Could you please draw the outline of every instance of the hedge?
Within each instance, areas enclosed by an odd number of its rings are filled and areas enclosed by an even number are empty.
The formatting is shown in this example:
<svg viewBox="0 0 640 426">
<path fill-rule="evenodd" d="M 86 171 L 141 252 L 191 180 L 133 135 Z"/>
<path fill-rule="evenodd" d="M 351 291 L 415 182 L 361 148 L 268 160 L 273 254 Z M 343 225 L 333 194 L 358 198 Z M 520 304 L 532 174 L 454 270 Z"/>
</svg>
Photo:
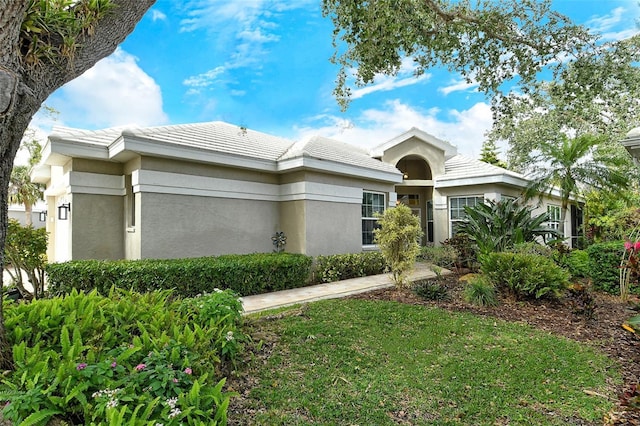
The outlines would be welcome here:
<svg viewBox="0 0 640 426">
<path fill-rule="evenodd" d="M 96 289 L 101 295 L 107 295 L 111 287 L 130 289 L 139 292 L 147 292 L 155 290 L 173 289 L 177 295 L 184 297 L 192 297 L 198 294 L 212 292 L 215 288 L 232 290 L 241 296 L 247 296 L 303 286 L 308 283 L 312 261 L 311 257 L 299 254 L 278 253 L 268 254 L 226 255 L 215 257 L 157 260 L 126 260 L 112 261 L 84 260 L 50 264 L 46 267 L 49 291 L 54 295 L 68 294 L 73 289 L 86 292 Z"/>
<path fill-rule="evenodd" d="M 598 243 L 590 246 L 586 249 L 589 257 L 589 273 L 595 289 L 602 290 L 614 294 L 619 294 L 620 264 L 624 250 L 624 244 L 621 240 L 617 242 Z"/>
<path fill-rule="evenodd" d="M 387 268 L 385 260 L 381 252 L 375 251 L 358 253 L 329 255 L 316 256 L 316 263 L 314 269 L 314 282 L 321 282 L 325 283 L 352 278 L 369 276 L 384 273 Z"/>
</svg>

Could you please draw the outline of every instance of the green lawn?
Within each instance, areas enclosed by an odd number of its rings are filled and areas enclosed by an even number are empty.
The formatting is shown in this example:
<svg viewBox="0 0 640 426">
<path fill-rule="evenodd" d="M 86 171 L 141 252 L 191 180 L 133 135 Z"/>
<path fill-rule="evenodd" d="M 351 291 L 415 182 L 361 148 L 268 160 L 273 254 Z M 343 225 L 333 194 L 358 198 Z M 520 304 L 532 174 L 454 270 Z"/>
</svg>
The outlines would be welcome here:
<svg viewBox="0 0 640 426">
<path fill-rule="evenodd" d="M 612 402 L 603 396 L 588 395 L 585 390 L 610 395 L 606 384 L 620 380 L 612 362 L 589 346 L 543 333 L 526 326 L 440 310 L 391 302 L 352 300 L 333 300 L 310 304 L 305 316 L 293 316 L 274 321 L 256 321 L 252 327 L 256 336 L 278 336 L 279 340 L 266 364 L 258 357 L 244 369 L 260 383 L 251 392 L 245 407 L 248 414 L 231 417 L 233 424 L 294 425 L 328 424 L 345 425 L 443 425 L 452 424 L 475 425 L 553 425 L 582 424 L 586 421 L 600 424 L 604 414 L 612 407 Z"/>
</svg>

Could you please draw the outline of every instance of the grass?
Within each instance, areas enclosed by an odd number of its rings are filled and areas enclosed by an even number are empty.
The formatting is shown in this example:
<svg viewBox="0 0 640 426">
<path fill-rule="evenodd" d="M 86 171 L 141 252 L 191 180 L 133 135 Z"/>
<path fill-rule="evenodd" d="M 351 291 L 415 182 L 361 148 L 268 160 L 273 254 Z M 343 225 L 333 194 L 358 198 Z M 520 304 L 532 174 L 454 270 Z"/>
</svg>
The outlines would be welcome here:
<svg viewBox="0 0 640 426">
<path fill-rule="evenodd" d="M 246 407 L 246 418 L 232 418 L 235 424 L 339 425 L 391 425 L 402 423 L 416 425 L 518 425 L 563 425 L 568 423 L 599 422 L 612 406 L 612 401 L 585 391 L 607 394 L 607 382 L 620 381 L 610 360 L 590 347 L 534 330 L 527 326 L 429 308 L 382 301 L 334 300 L 312 303 L 304 315 L 254 323 L 256 335 L 279 336 L 273 352 L 266 363 L 258 359 L 246 369 L 258 383 L 251 391 Z"/>
</svg>

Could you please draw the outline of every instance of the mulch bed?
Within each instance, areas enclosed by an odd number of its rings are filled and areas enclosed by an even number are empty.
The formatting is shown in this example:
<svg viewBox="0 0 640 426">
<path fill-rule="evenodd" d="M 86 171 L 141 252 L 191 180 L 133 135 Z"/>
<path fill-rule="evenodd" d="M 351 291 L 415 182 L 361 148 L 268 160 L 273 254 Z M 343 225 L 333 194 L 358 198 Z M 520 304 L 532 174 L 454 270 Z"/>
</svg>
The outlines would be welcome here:
<svg viewBox="0 0 640 426">
<path fill-rule="evenodd" d="M 388 288 L 351 296 L 352 298 L 372 300 L 389 300 L 416 305 L 435 306 L 452 311 L 463 312 L 515 322 L 524 323 L 552 334 L 566 337 L 577 341 L 590 343 L 604 352 L 620 366 L 624 384 L 614 391 L 620 399 L 618 408 L 603 421 L 607 425 L 640 425 L 640 410 L 627 406 L 625 394 L 640 395 L 640 389 L 635 393 L 634 386 L 640 383 L 640 337 L 622 328 L 622 324 L 631 317 L 640 314 L 635 309 L 640 302 L 636 299 L 624 303 L 617 297 L 602 293 L 583 290 L 580 285 L 577 290 L 558 300 L 535 300 L 519 301 L 502 297 L 498 306 L 490 307 L 479 307 L 465 303 L 462 299 L 463 282 L 458 274 L 452 274 L 441 278 L 441 284 L 447 288 L 449 296 L 447 300 L 429 301 L 418 296 L 409 289 Z"/>
</svg>

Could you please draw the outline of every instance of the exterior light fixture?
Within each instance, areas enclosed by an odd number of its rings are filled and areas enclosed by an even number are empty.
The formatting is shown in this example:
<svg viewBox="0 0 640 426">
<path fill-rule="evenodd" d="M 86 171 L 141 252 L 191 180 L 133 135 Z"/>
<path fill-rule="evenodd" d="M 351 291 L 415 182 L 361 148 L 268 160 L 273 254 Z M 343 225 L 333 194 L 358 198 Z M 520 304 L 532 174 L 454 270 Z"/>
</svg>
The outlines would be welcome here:
<svg viewBox="0 0 640 426">
<path fill-rule="evenodd" d="M 71 207 L 70 202 L 65 204 L 61 204 L 58 208 L 58 219 L 61 220 L 68 220 L 68 215 L 71 210 Z"/>
<path fill-rule="evenodd" d="M 41 222 L 45 222 L 47 217 L 47 213 L 46 211 L 43 211 L 39 212 L 39 221 Z"/>
</svg>

